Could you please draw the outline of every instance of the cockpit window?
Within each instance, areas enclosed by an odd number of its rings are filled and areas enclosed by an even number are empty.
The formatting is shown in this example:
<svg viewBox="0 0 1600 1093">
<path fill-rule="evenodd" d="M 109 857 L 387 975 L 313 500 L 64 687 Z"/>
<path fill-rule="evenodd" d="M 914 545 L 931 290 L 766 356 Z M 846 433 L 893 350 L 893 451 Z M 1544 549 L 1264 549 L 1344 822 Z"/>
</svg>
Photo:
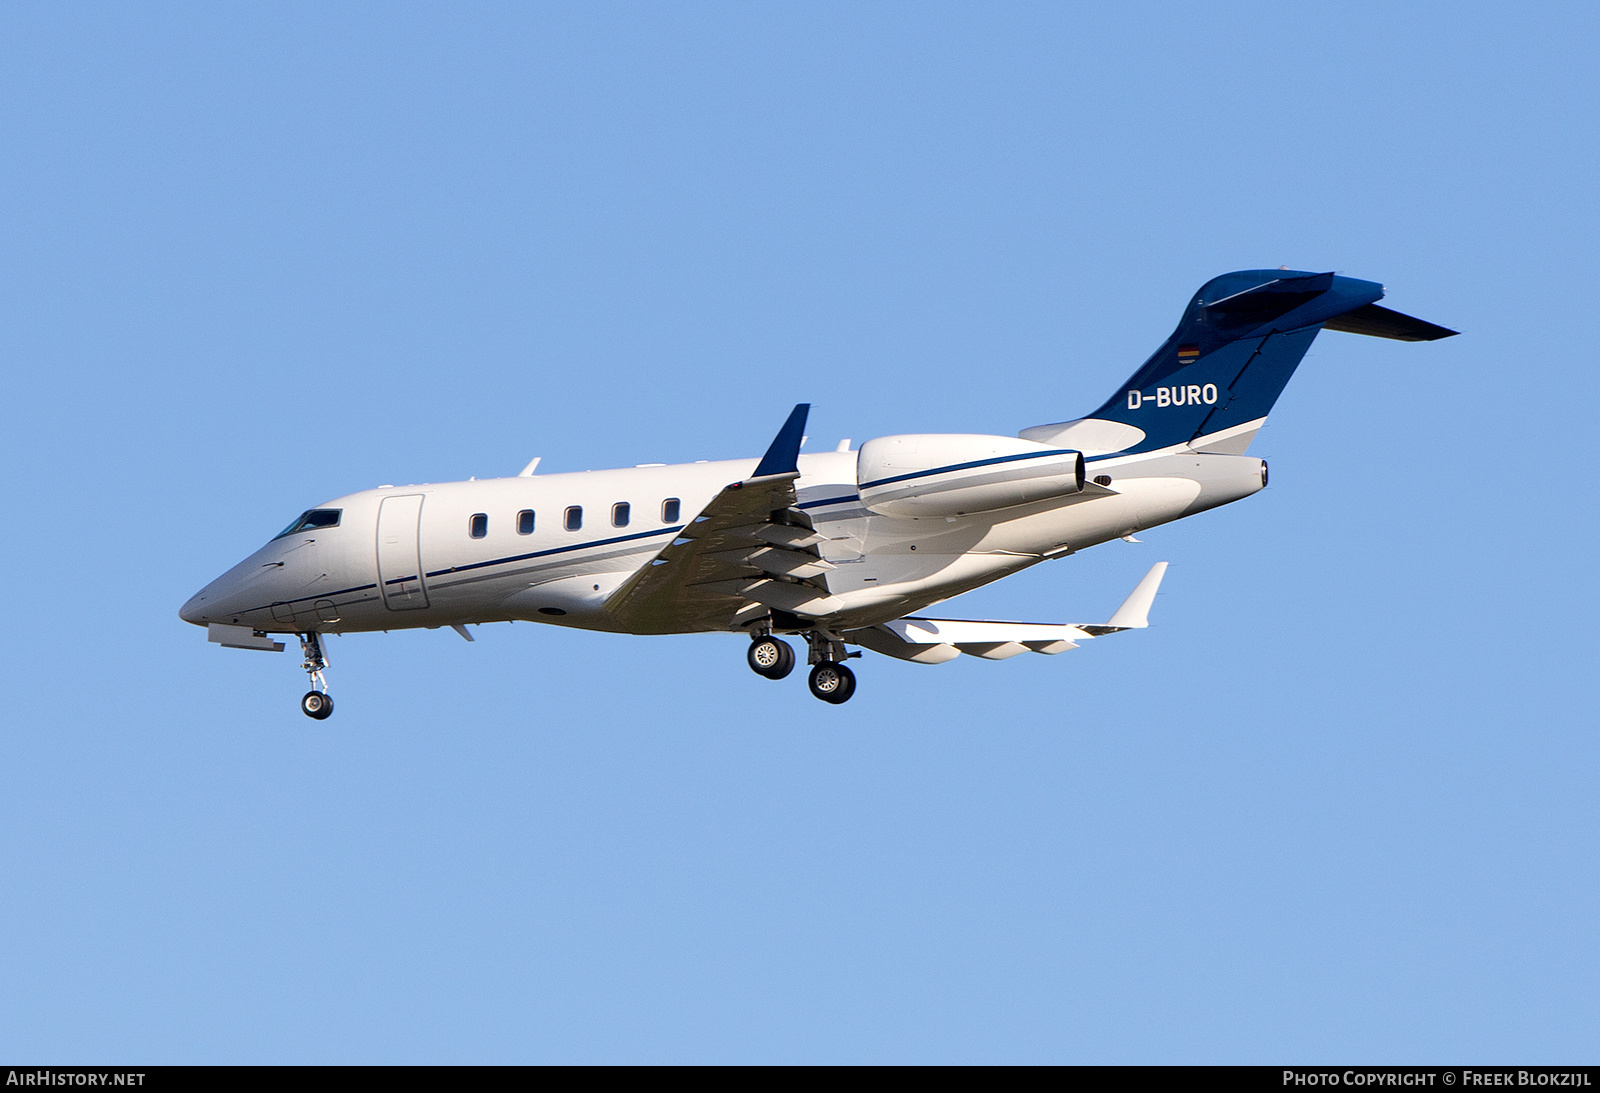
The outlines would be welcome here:
<svg viewBox="0 0 1600 1093">
<path fill-rule="evenodd" d="M 303 531 L 335 527 L 339 526 L 342 510 L 332 509 L 315 509 L 306 511 L 274 538 L 281 538 Z"/>
</svg>

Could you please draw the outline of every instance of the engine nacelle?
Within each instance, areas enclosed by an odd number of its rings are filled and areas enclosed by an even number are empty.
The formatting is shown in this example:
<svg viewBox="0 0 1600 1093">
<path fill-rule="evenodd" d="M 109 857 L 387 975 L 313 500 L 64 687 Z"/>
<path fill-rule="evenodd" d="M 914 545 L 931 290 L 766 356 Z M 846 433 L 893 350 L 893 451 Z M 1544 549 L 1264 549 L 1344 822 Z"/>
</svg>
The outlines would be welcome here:
<svg viewBox="0 0 1600 1093">
<path fill-rule="evenodd" d="M 879 438 L 863 443 L 858 455 L 857 476 L 862 503 L 873 512 L 888 515 L 918 517 L 945 517 L 1004 508 L 1081 492 L 1086 481 L 1083 453 L 1012 437 L 962 434 L 916 434 Z"/>
</svg>

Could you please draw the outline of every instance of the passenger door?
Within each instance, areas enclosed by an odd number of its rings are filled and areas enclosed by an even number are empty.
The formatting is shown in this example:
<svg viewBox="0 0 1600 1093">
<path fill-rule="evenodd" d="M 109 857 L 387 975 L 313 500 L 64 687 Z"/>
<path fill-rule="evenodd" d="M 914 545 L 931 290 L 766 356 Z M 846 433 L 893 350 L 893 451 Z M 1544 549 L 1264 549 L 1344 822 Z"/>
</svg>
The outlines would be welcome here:
<svg viewBox="0 0 1600 1093">
<path fill-rule="evenodd" d="M 420 560 L 419 538 L 420 516 L 425 495 L 402 495 L 385 497 L 380 505 L 377 533 L 377 563 L 380 586 L 385 604 L 391 610 L 421 609 L 429 606 Z"/>
</svg>

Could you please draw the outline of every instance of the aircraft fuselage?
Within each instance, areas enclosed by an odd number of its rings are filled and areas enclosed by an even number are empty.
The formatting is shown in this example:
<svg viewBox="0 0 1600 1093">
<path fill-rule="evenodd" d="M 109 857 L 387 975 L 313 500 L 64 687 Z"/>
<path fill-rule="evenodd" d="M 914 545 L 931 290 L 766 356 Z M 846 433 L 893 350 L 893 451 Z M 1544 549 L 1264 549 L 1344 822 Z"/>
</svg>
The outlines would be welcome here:
<svg viewBox="0 0 1600 1093">
<path fill-rule="evenodd" d="M 182 616 L 193 623 L 231 623 L 268 633 L 371 631 L 518 620 L 602 630 L 624 629 L 604 610 L 605 599 L 671 541 L 725 486 L 749 476 L 756 461 L 750 459 L 379 488 L 332 499 L 314 511 L 338 511 L 338 526 L 307 529 L 276 538 L 203 589 L 184 606 Z M 1037 563 L 1246 496 L 1261 488 L 1263 462 L 1251 457 L 1191 452 L 1091 460 L 1091 474 L 1112 478 L 1111 487 L 1000 510 L 952 517 L 920 518 L 878 515 L 861 506 L 854 452 L 832 452 L 799 456 L 798 505 L 826 540 L 818 551 L 834 568 L 827 585 L 845 608 L 829 620 L 839 630 L 892 620 Z M 648 632 L 686 632 L 705 628 L 689 623 Z"/>
</svg>

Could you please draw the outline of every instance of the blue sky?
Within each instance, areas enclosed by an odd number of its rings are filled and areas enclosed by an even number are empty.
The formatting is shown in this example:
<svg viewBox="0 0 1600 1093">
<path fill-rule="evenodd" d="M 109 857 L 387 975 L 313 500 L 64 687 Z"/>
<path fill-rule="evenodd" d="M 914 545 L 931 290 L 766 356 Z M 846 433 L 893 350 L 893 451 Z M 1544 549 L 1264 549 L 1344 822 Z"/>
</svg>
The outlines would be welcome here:
<svg viewBox="0 0 1600 1093">
<path fill-rule="evenodd" d="M 1015 1061 L 1573 1061 L 1600 1049 L 1600 821 L 1593 693 L 1597 22 L 1592 5 L 1232 5 L 8 5 L 0 15 L 0 311 L 12 593 L 2 648 L 8 712 L 0 746 L 0 1056 L 44 1062 Z M 1057 656 L 918 667 L 868 655 L 854 701 L 836 709 L 749 673 L 737 637 L 627 638 L 516 626 L 345 637 L 329 643 L 338 714 L 323 724 L 301 717 L 296 660 L 220 649 L 175 617 L 182 600 L 315 502 L 382 483 L 512 474 L 536 454 L 550 471 L 758 454 L 794 402 L 812 401 L 812 449 L 899 432 L 1011 432 L 1097 406 L 1169 332 L 1190 292 L 1217 272 L 1282 264 L 1384 281 L 1391 306 L 1466 332 L 1434 345 L 1323 335 L 1252 450 L 1272 460 L 1272 487 L 1246 502 L 1031 570 L 952 604 L 970 617 L 1102 620 L 1154 560 L 1173 563 L 1150 628 Z"/>
</svg>

